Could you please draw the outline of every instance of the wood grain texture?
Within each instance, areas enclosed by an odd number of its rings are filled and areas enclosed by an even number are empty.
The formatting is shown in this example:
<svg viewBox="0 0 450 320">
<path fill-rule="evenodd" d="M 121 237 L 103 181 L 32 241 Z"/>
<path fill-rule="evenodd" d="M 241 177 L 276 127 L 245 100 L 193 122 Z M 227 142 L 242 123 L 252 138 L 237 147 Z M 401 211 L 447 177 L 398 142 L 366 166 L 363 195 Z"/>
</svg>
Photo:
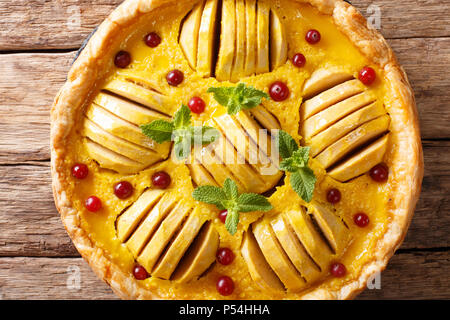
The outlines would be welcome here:
<svg viewBox="0 0 450 320">
<path fill-rule="evenodd" d="M 97 277 L 82 258 L 42 258 L 20 257 L 15 258 L 3 257 L 0 261 L 0 294 L 2 299 L 117 299 L 109 287 Z M 450 272 L 450 252 L 416 252 L 395 255 L 391 260 L 389 266 L 381 275 L 381 289 L 365 290 L 357 299 L 450 299 L 450 277 L 444 276 Z M 72 280 L 76 272 L 80 274 L 79 290 Z"/>
<path fill-rule="evenodd" d="M 84 39 L 122 0 L 59 0 L 55 1 L 41 0 L 0 0 L 0 50 L 24 50 L 73 49 L 79 47 Z M 380 30 L 386 38 L 437 37 L 450 36 L 450 11 L 449 6 L 443 6 L 443 0 L 419 0 L 415 1 L 405 0 L 394 1 L 386 0 L 378 0 L 374 2 L 370 0 L 353 0 L 352 2 L 368 19 L 378 12 L 375 6 L 379 7 L 381 14 Z M 424 29 L 423 21 L 428 21 Z"/>
<path fill-rule="evenodd" d="M 0 50 L 24 50 L 71 49 L 78 48 L 89 33 L 106 18 L 113 9 L 123 1 L 121 0 L 58 0 L 54 1 L 42 0 L 0 0 L 0 37 Z"/>
<path fill-rule="evenodd" d="M 46 53 L 6 54 L 0 55 L 0 122 L 0 164 L 6 164 L 49 159 L 49 109 L 55 95 L 64 82 L 68 70 L 75 53 Z M 422 137 L 426 139 L 450 139 L 450 110 L 448 101 L 450 101 L 450 78 L 441 76 L 440 70 L 450 67 L 450 38 L 437 38 L 433 39 L 397 39 L 390 42 L 407 72 L 415 92 L 420 118 Z M 21 130 L 17 130 L 17 123 L 21 124 Z"/>
<path fill-rule="evenodd" d="M 0 256 L 78 256 L 77 250 L 73 246 L 63 227 L 53 202 L 51 187 L 49 162 L 35 162 L 30 164 L 0 166 L 0 204 L 4 209 L 0 213 Z M 447 193 L 450 188 L 450 157 L 445 155 L 450 155 L 450 141 L 425 141 L 424 145 L 425 163 L 425 175 L 423 185 L 424 190 L 419 201 L 413 221 L 402 248 L 406 249 L 417 248 L 429 248 L 450 247 L 450 238 L 447 233 L 450 228 L 450 200 Z"/>
</svg>

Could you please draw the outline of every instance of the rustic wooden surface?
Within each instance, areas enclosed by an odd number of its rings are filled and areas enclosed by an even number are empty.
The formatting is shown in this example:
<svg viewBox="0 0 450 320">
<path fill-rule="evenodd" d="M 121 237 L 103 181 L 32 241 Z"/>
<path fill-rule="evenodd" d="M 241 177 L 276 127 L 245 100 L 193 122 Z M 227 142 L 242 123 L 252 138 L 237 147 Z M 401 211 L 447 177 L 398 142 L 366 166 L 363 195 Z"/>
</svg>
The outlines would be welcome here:
<svg viewBox="0 0 450 320">
<path fill-rule="evenodd" d="M 0 112 L 0 244 L 0 299 L 116 299 L 108 286 L 100 281 L 80 257 L 64 230 L 53 203 L 50 184 L 49 163 L 49 108 L 55 94 L 63 82 L 77 49 L 85 37 L 122 1 L 116 0 L 32 0 L 0 1 Z M 374 0 L 352 0 L 353 4 L 367 17 L 369 5 L 377 5 L 381 10 L 381 31 L 388 40 L 407 72 L 415 92 L 420 116 L 425 162 L 425 174 L 422 193 L 408 234 L 404 243 L 381 276 L 381 289 L 366 290 L 359 299 L 450 299 L 450 198 L 448 194 L 450 187 L 450 77 L 444 72 L 450 68 L 450 5 L 447 0 Z M 71 274 L 80 273 L 80 286 L 73 286 Z"/>
</svg>

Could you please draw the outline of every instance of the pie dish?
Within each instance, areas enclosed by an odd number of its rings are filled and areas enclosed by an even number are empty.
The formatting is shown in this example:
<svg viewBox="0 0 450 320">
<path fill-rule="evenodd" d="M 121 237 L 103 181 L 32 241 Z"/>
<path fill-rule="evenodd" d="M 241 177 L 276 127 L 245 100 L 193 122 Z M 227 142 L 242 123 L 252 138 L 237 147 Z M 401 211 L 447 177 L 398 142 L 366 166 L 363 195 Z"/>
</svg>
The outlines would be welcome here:
<svg viewBox="0 0 450 320">
<path fill-rule="evenodd" d="M 422 151 L 414 97 L 406 75 L 382 36 L 348 3 L 338 0 L 192 0 L 126 0 L 102 23 L 72 66 L 66 82 L 55 99 L 51 112 L 51 158 L 54 198 L 66 229 L 77 249 L 99 277 L 108 283 L 118 296 L 128 299 L 351 299 L 363 290 L 371 276 L 383 270 L 405 237 L 419 193 L 423 172 Z M 213 143 L 202 147 L 200 156 L 191 153 L 187 162 L 173 160 L 173 142 L 158 143 L 144 134 L 141 126 L 156 120 L 170 121 L 180 105 L 189 103 L 194 121 L 214 127 L 221 137 Z M 266 196 L 272 206 L 271 210 L 242 213 L 235 235 L 228 232 L 215 206 L 195 200 L 192 195 L 195 187 L 207 185 L 220 186 L 228 179 L 234 180 L 240 192 L 250 192 Z M 306 202 L 289 184 L 292 174 L 281 170 L 272 149 L 274 130 L 283 130 L 309 151 L 309 165 L 316 178 L 312 199 Z M 232 87 L 243 83 L 270 94 L 258 106 L 231 115 L 207 90 L 212 87 Z M 230 163 L 221 158 L 219 149 L 226 150 L 239 161 Z M 250 161 L 253 151 L 262 155 L 255 161 Z M 260 136 L 260 129 L 267 129 L 270 135 Z M 275 166 L 268 174 L 265 169 Z"/>
</svg>

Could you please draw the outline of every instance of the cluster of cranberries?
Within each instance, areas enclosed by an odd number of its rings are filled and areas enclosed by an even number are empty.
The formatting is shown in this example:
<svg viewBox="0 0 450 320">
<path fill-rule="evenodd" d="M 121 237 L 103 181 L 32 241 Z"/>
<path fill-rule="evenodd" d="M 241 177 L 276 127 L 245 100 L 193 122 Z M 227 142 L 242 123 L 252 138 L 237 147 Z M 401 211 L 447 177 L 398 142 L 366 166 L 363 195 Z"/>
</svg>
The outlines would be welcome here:
<svg viewBox="0 0 450 320">
<path fill-rule="evenodd" d="M 234 282 L 230 277 L 226 276 L 222 276 L 217 280 L 216 287 L 217 291 L 223 296 L 227 296 L 231 294 L 234 290 Z M 234 261 L 235 255 L 231 249 L 227 248 L 221 248 L 217 250 L 216 256 L 217 262 L 223 265 L 229 265 Z M 225 223 L 227 215 L 227 210 L 222 210 L 218 216 L 222 223 Z"/>
<path fill-rule="evenodd" d="M 389 168 L 384 164 L 378 164 L 370 170 L 369 174 L 372 179 L 377 182 L 385 182 L 388 180 Z M 363 228 L 367 227 L 369 225 L 370 221 L 369 217 L 364 212 L 359 212 L 353 216 L 353 221 L 358 227 Z M 341 263 L 337 262 L 330 265 L 330 273 L 335 277 L 341 277 L 345 276 L 346 272 L 346 267 Z M 338 203 L 341 199 L 341 193 L 337 188 L 332 188 L 327 191 L 326 197 L 328 202 L 334 204 Z"/>
</svg>

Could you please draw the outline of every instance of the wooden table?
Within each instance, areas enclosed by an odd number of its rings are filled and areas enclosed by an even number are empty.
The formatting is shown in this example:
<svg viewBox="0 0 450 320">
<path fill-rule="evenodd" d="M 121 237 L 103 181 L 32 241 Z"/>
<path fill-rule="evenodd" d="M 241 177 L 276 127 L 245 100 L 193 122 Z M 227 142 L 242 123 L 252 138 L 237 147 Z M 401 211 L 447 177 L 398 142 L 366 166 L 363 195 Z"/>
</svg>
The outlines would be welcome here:
<svg viewBox="0 0 450 320">
<path fill-rule="evenodd" d="M 121 1 L 117 0 L 59 0 L 55 1 L 33 0 L 0 0 L 0 208 L 0 274 L 0 299 L 117 299 L 109 287 L 98 279 L 79 255 L 66 234 L 54 205 L 51 190 L 49 140 L 49 108 L 57 91 L 63 83 L 75 53 L 84 39 Z M 415 299 L 450 298 L 450 198 L 448 194 L 450 187 L 450 6 L 448 0 L 352 0 L 365 16 L 370 16 L 369 5 L 377 5 L 381 10 L 381 31 L 393 48 L 408 74 L 415 92 L 420 116 L 425 162 L 425 174 L 422 194 L 406 240 L 381 276 L 381 289 L 367 290 L 358 298 L 365 299 Z M 80 272 L 80 286 L 74 285 L 71 275 Z"/>
</svg>

